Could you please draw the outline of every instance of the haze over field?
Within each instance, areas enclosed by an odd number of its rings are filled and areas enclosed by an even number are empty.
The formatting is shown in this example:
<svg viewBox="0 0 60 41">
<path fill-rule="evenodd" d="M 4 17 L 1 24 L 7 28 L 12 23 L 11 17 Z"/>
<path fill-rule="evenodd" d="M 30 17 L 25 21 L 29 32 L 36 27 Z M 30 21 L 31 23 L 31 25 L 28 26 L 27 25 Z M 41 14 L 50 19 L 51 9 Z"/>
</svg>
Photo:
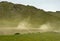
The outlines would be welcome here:
<svg viewBox="0 0 60 41">
<path fill-rule="evenodd" d="M 26 6 L 21 4 L 16 4 L 9 2 L 3 1 L 1 2 L 0 3 L 0 29 L 5 29 L 5 30 L 2 31 L 4 31 L 7 29 L 8 31 L 10 28 L 11 32 L 14 28 L 15 30 L 13 31 L 17 30 L 28 30 L 26 31 L 30 32 L 37 30 L 35 31 L 40 32 L 53 31 L 60 32 L 60 11 L 53 12 L 49 11 L 47 12 L 41 9 L 37 9 L 36 7 L 27 5 Z M 1 32 L 2 30 L 0 30 Z M 20 31 L 16 31 L 18 32 Z"/>
</svg>

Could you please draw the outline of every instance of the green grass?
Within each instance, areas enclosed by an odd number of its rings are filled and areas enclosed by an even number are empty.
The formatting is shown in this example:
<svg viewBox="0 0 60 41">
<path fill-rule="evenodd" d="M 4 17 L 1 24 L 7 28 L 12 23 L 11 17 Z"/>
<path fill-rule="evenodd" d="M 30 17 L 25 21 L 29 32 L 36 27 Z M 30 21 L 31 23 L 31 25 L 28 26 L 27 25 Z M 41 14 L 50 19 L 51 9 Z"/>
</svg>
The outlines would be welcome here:
<svg viewBox="0 0 60 41">
<path fill-rule="evenodd" d="M 33 34 L 28 34 L 16 35 L 1 35 L 0 37 L 0 41 L 60 41 L 60 33 L 31 33 Z"/>
</svg>

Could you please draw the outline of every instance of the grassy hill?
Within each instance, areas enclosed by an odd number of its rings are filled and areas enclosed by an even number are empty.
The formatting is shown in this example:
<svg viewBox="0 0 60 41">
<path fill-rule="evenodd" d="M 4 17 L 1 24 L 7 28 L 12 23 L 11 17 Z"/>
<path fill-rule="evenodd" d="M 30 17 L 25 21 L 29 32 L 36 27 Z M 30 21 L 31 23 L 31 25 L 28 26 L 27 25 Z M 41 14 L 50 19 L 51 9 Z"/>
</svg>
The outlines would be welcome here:
<svg viewBox="0 0 60 41">
<path fill-rule="evenodd" d="M 54 12 L 47 12 L 41 9 L 38 9 L 35 7 L 27 5 L 26 6 L 21 4 L 16 4 L 9 2 L 3 1 L 1 2 L 0 3 L 0 27 L 17 27 L 20 22 L 25 21 L 29 24 L 30 24 L 30 27 L 34 27 L 38 28 L 40 26 L 44 24 L 49 23 L 49 24 L 51 27 L 51 28 L 55 29 L 59 29 L 60 27 L 60 11 Z"/>
</svg>

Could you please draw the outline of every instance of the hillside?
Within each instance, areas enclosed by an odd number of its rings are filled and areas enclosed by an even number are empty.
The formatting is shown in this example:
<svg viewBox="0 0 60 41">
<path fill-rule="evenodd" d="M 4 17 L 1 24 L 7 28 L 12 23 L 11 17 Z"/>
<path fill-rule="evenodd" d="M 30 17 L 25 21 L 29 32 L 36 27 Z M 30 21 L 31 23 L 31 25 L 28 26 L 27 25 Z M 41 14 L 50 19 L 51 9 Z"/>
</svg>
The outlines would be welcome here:
<svg viewBox="0 0 60 41">
<path fill-rule="evenodd" d="M 27 25 L 25 27 L 33 28 L 31 27 L 36 28 L 42 27 L 40 26 L 45 24 L 50 25 L 47 27 L 50 27 L 52 31 L 54 29 L 55 30 L 59 30 L 60 28 L 60 11 L 58 12 L 47 12 L 41 9 L 38 9 L 35 7 L 27 5 L 26 6 L 21 4 L 15 4 L 10 2 L 6 2 L 2 1 L 1 3 L 0 1 L 0 27 L 18 27 L 18 25 L 22 23 L 23 24 L 25 25 L 22 26 Z M 24 24 L 24 23 L 25 23 L 26 24 Z"/>
</svg>

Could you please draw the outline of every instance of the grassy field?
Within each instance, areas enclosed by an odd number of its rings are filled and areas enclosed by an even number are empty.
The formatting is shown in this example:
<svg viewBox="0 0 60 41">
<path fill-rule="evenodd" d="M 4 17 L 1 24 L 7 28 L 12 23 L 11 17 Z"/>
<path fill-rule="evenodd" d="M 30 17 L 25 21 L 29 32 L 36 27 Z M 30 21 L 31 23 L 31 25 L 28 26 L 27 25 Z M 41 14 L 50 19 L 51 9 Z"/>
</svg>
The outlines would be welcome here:
<svg viewBox="0 0 60 41">
<path fill-rule="evenodd" d="M 60 33 L 33 33 L 31 34 L 27 33 L 29 34 L 25 34 L 15 35 L 0 35 L 0 41 L 60 41 Z"/>
</svg>

